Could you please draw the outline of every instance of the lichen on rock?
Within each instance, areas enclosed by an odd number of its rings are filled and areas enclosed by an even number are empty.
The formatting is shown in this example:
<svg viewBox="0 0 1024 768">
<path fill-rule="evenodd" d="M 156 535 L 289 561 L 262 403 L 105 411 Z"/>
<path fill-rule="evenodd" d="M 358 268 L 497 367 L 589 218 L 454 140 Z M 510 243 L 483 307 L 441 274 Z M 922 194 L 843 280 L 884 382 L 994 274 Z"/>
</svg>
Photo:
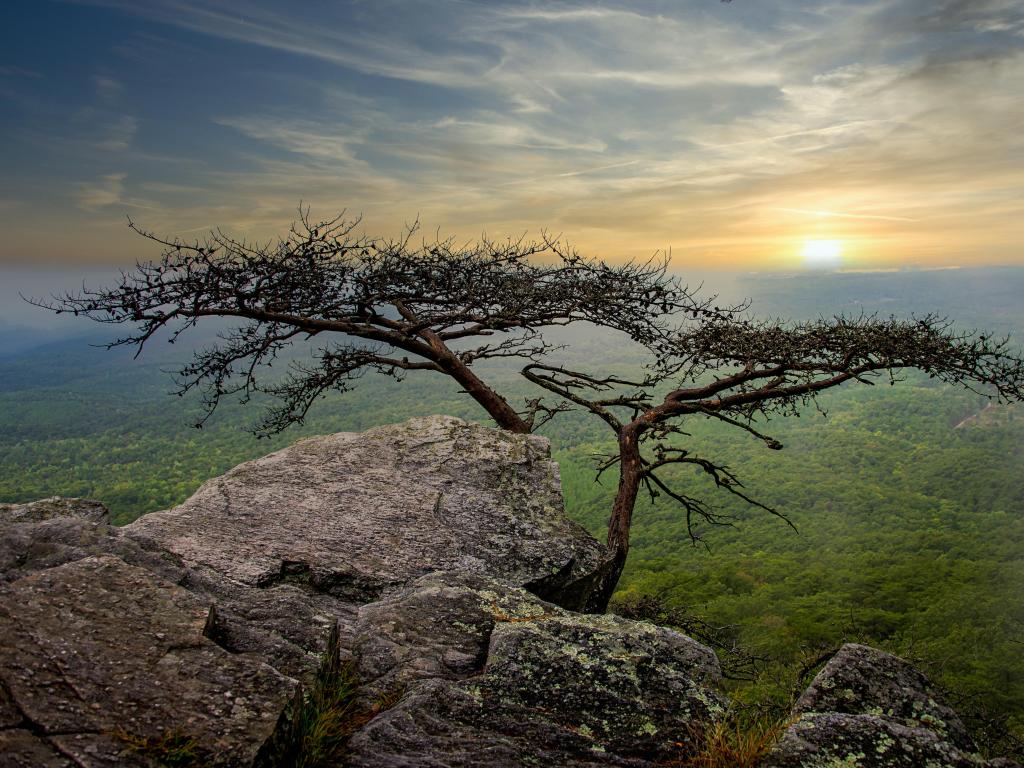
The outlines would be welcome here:
<svg viewBox="0 0 1024 768">
<path fill-rule="evenodd" d="M 792 708 L 795 719 L 763 764 L 763 768 L 978 768 L 1013 765 L 1009 763 L 985 761 L 979 754 L 963 723 L 953 710 L 941 702 L 939 695 L 924 674 L 902 659 L 874 648 L 858 644 L 845 644 L 829 661 Z"/>
<path fill-rule="evenodd" d="M 425 576 L 391 598 L 361 609 L 356 644 L 361 672 L 374 696 L 396 686 L 405 692 L 399 704 L 376 718 L 352 739 L 352 765 L 377 766 L 423 765 L 479 765 L 485 752 L 494 765 L 645 765 L 676 753 L 694 722 L 717 718 L 727 703 L 718 690 L 720 671 L 712 651 L 673 631 L 615 617 L 574 614 L 494 580 L 458 573 Z"/>
</svg>

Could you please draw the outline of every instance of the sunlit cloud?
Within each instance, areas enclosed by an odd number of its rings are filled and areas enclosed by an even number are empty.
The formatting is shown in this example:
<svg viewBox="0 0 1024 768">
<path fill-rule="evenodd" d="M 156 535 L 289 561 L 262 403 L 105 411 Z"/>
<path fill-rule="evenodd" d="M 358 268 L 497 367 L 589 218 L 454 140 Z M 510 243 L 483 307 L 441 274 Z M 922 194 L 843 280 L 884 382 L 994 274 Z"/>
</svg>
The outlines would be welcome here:
<svg viewBox="0 0 1024 768">
<path fill-rule="evenodd" d="M 866 214 L 856 214 L 833 211 L 797 209 L 793 208 L 778 208 L 777 210 L 784 212 L 803 214 L 810 216 L 828 218 L 832 217 L 854 219 L 881 221 L 908 222 L 915 222 L 919 220 L 913 218 Z"/>
<path fill-rule="evenodd" d="M 93 211 L 111 205 L 120 204 L 122 200 L 123 184 L 126 174 L 119 173 L 117 174 L 108 174 L 93 182 L 79 184 L 75 196 L 79 207 L 88 211 Z"/>
<path fill-rule="evenodd" d="M 1022 261 L 1024 117 L 1024 8 L 1010 0 L 855 0 L 653 3 L 405 2 L 329 4 L 321 8 L 212 0 L 84 0 L 73 7 L 101 10 L 128 30 L 89 66 L 83 103 L 64 107 L 72 116 L 63 133 L 57 107 L 40 113 L 33 151 L 62 153 L 52 166 L 71 169 L 46 183 L 68 190 L 79 214 L 113 218 L 141 206 L 154 229 L 200 231 L 208 222 L 266 237 L 287 225 L 301 199 L 327 215 L 336 207 L 362 212 L 370 230 L 393 231 L 414 218 L 458 236 L 549 230 L 565 232 L 582 249 L 613 259 L 640 257 L 670 246 L 680 267 L 787 268 L 800 265 L 805 241 L 843 242 L 843 267 Z M 43 78 L 9 78 L 24 105 L 44 99 Z M 75 243 L 85 259 L 100 249 L 84 236 Z M 150 84 L 177 82 L 183 85 L 166 93 Z M 38 61 L 16 63 L 36 72 Z"/>
</svg>

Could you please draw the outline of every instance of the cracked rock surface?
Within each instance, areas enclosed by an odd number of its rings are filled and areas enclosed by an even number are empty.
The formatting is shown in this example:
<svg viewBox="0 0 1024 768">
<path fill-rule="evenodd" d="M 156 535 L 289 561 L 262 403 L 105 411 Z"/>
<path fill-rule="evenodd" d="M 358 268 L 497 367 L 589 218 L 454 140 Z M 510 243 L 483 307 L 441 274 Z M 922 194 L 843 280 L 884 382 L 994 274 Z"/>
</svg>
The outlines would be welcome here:
<svg viewBox="0 0 1024 768">
<path fill-rule="evenodd" d="M 604 548 L 564 514 L 558 469 L 545 438 L 512 434 L 449 417 L 433 416 L 367 430 L 306 439 L 280 451 L 242 465 L 204 484 L 189 500 L 172 510 L 149 514 L 125 528 L 129 536 L 152 541 L 180 556 L 192 568 L 214 572 L 241 584 L 263 587 L 287 583 L 356 603 L 371 602 L 413 578 L 438 569 L 483 574 L 521 586 L 570 609 L 586 608 Z"/>
<path fill-rule="evenodd" d="M 194 741 L 197 750 L 224 765 L 252 765 L 263 745 L 273 740 L 281 712 L 297 693 L 297 683 L 258 660 L 231 655 L 204 636 L 212 607 L 196 596 L 112 555 L 86 558 L 38 572 L 8 584 L 0 590 L 0 661 L 8 722 L 16 718 L 15 728 L 4 733 L 12 751 L 28 761 L 53 752 L 77 765 L 148 765 L 139 746 L 168 732 L 181 732 Z"/>
</svg>

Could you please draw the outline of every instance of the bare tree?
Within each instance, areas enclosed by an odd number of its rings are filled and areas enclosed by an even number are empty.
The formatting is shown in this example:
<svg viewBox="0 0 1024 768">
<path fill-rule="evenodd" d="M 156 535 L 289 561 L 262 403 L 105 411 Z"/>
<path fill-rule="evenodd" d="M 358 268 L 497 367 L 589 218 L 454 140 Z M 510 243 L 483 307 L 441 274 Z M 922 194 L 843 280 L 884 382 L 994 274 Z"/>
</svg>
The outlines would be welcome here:
<svg viewBox="0 0 1024 768">
<path fill-rule="evenodd" d="M 303 420 L 313 403 L 330 390 L 345 391 L 368 369 L 398 378 L 413 370 L 449 375 L 505 430 L 527 434 L 564 409 L 580 407 L 602 419 L 615 434 L 618 449 L 599 470 L 619 466 L 619 480 L 608 529 L 609 559 L 587 604 L 603 610 L 626 563 L 633 512 L 640 489 L 667 496 L 682 505 L 692 539 L 700 538 L 694 522 L 728 523 L 707 501 L 673 487 L 661 470 L 686 463 L 704 471 L 720 489 L 782 518 L 783 514 L 753 499 L 727 465 L 696 454 L 679 443 L 686 417 L 712 418 L 747 432 L 775 450 L 782 444 L 758 430 L 760 419 L 795 414 L 824 390 L 852 381 L 869 384 L 885 373 L 894 383 L 901 368 L 917 368 L 950 383 L 979 388 L 1000 399 L 1019 400 L 1024 396 L 1024 361 L 1009 352 L 1008 340 L 958 332 L 939 317 L 905 320 L 859 317 L 790 324 L 739 317 L 745 307 L 720 308 L 698 298 L 668 273 L 666 259 L 614 266 L 580 256 L 555 237 L 457 245 L 449 239 L 412 244 L 415 226 L 393 240 L 357 235 L 358 219 L 339 218 L 315 224 L 300 210 L 300 221 L 277 243 L 253 244 L 215 231 L 201 243 L 162 239 L 129 223 L 139 234 L 163 247 L 161 258 L 123 273 L 116 287 L 63 295 L 35 303 L 55 311 L 85 315 L 101 322 L 134 326 L 131 332 L 106 346 L 135 346 L 137 355 L 149 340 L 166 329 L 172 342 L 204 317 L 228 318 L 241 322 L 179 371 L 180 393 L 201 389 L 206 407 L 199 427 L 227 395 L 239 395 L 244 403 L 259 391 L 279 398 L 256 432 L 275 433 Z M 544 362 L 552 347 L 542 336 L 543 329 L 583 321 L 621 331 L 653 354 L 642 380 L 572 370 Z M 528 380 L 563 399 L 554 406 L 533 398 L 521 413 L 472 370 L 476 361 L 514 357 L 528 362 L 522 371 Z M 265 369 L 294 340 L 330 338 L 317 347 L 313 364 L 291 363 L 286 377 L 265 377 Z"/>
<path fill-rule="evenodd" d="M 161 258 L 123 272 L 116 287 L 65 294 L 34 303 L 55 311 L 84 315 L 101 322 L 135 327 L 106 347 L 135 346 L 137 356 L 153 337 L 166 329 L 172 342 L 204 317 L 238 319 L 240 326 L 221 335 L 218 344 L 199 352 L 179 373 L 179 395 L 197 388 L 202 391 L 205 408 L 200 427 L 227 395 L 238 395 L 244 403 L 260 391 L 276 396 L 278 402 L 256 428 L 257 433 L 274 433 L 303 420 L 312 404 L 328 391 L 345 391 L 368 369 L 398 378 L 411 371 L 431 371 L 452 377 L 504 430 L 528 434 L 554 413 L 535 399 L 520 413 L 472 370 L 475 362 L 497 358 L 537 360 L 552 347 L 541 335 L 542 329 L 584 320 L 621 331 L 652 345 L 670 329 L 660 317 L 684 310 L 700 317 L 713 312 L 666 272 L 666 259 L 614 266 L 583 257 L 555 237 L 497 242 L 485 239 L 465 245 L 441 239 L 414 244 L 415 224 L 396 240 L 358 235 L 359 219 L 344 216 L 315 224 L 301 208 L 299 221 L 277 243 L 255 244 L 215 231 L 201 242 L 163 239 L 128 222 L 132 229 L 163 248 Z M 318 345 L 313 364 L 291 363 L 286 378 L 267 376 L 266 368 L 293 341 L 313 338 L 340 339 Z"/>
<path fill-rule="evenodd" d="M 711 418 L 745 431 L 775 451 L 783 444 L 759 430 L 759 422 L 773 416 L 795 415 L 822 391 L 850 382 L 873 384 L 880 376 L 895 384 L 901 369 L 919 369 L 940 380 L 984 392 L 988 397 L 1006 401 L 1024 400 L 1024 360 L 1010 351 L 1008 338 L 996 340 L 984 334 L 957 332 L 947 320 L 934 316 L 905 320 L 865 316 L 789 324 L 721 314 L 706 317 L 673 335 L 647 343 L 655 358 L 640 381 L 582 372 L 535 361 L 522 370 L 527 379 L 602 419 L 615 434 L 618 451 L 600 466 L 599 473 L 618 465 L 619 481 L 609 522 L 607 542 L 616 566 L 609 569 L 603 600 L 609 599 L 627 558 L 633 513 L 640 489 L 646 488 L 652 499 L 663 494 L 682 506 L 692 541 L 700 540 L 694 523 L 726 524 L 730 521 L 704 500 L 679 489 L 663 476 L 662 469 L 674 465 L 692 465 L 707 474 L 718 488 L 786 520 L 785 515 L 749 496 L 737 476 L 720 461 L 696 454 L 680 442 L 687 417 Z"/>
</svg>

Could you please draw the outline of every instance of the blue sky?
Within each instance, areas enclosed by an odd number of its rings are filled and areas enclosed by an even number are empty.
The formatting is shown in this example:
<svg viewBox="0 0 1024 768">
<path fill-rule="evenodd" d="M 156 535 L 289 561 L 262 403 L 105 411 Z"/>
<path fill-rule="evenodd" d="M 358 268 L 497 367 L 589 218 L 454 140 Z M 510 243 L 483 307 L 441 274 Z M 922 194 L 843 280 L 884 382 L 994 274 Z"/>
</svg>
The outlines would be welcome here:
<svg viewBox="0 0 1024 768">
<path fill-rule="evenodd" d="M 154 255 L 124 227 L 125 215 L 163 234 L 199 235 L 212 227 L 264 238 L 286 228 L 301 200 L 326 217 L 341 208 L 362 213 L 368 232 L 392 233 L 417 216 L 428 229 L 464 237 L 513 235 L 545 229 L 562 233 L 586 252 L 612 259 L 644 256 L 671 247 L 678 267 L 787 269 L 821 253 L 856 268 L 1024 262 L 1024 5 L 1017 0 L 945 0 L 593 2 L 231 2 L 224 0 L 5 2 L 0 53 L 0 221 L 4 234 L 0 257 L 4 263 L 122 263 Z"/>
</svg>

